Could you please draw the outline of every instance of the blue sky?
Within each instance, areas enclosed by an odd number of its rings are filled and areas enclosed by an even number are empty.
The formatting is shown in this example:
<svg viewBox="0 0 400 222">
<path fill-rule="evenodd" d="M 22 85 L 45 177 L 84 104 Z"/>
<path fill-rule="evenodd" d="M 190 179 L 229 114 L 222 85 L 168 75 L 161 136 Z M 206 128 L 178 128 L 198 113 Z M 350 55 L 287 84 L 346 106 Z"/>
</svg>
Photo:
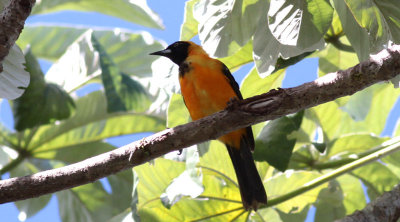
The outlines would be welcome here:
<svg viewBox="0 0 400 222">
<path fill-rule="evenodd" d="M 122 20 L 96 13 L 63 12 L 47 15 L 33 16 L 28 19 L 27 24 L 44 23 L 51 23 L 76 24 L 100 27 L 120 27 L 135 31 L 139 31 L 144 30 L 149 32 L 156 38 L 164 41 L 169 44 L 179 40 L 180 30 L 180 25 L 182 24 L 184 12 L 184 0 L 168 1 L 154 1 L 149 0 L 148 3 L 151 8 L 160 15 L 163 20 L 165 26 L 165 30 L 160 30 L 152 29 L 133 24 Z M 286 77 L 283 83 L 283 87 L 290 87 L 299 85 L 299 84 L 313 80 L 317 77 L 317 70 L 318 60 L 315 58 L 304 60 L 295 66 L 288 68 Z M 58 207 L 56 198 L 52 197 L 50 204 L 36 215 L 26 220 L 30 222 L 47 221 L 55 222 L 60 220 L 58 213 Z M 0 205 L 0 215 L 2 215 L 2 220 L 11 222 L 18 221 L 18 211 L 13 203 Z M 108 141 L 117 146 L 121 146 L 138 139 L 147 134 L 142 134 L 138 136 L 126 136 L 114 138 Z M 252 63 L 245 66 L 238 71 L 234 73 L 236 80 L 240 83 L 243 77 L 252 68 Z M 2 106 L 2 119 L 7 119 L 9 124 L 12 122 L 10 116 L 11 113 Z M 394 126 L 394 121 L 387 121 L 393 122 L 386 127 L 384 134 L 389 136 Z M 394 119 L 394 113 L 400 114 L 400 104 L 398 102 L 395 109 L 390 116 Z M 43 69 L 47 70 L 50 64 L 42 61 Z M 310 215 L 307 221 L 313 221 L 312 216 Z"/>
</svg>

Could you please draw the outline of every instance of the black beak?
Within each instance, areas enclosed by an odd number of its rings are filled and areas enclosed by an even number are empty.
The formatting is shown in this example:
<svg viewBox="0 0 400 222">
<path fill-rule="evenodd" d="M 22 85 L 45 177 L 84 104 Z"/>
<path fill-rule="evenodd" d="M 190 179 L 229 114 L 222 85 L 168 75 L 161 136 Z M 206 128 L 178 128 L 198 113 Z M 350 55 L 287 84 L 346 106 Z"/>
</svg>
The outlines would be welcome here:
<svg viewBox="0 0 400 222">
<path fill-rule="evenodd" d="M 150 55 L 158 55 L 162 56 L 169 57 L 169 55 L 173 52 L 169 49 L 165 49 L 163 50 L 154 52 L 149 54 Z"/>
</svg>

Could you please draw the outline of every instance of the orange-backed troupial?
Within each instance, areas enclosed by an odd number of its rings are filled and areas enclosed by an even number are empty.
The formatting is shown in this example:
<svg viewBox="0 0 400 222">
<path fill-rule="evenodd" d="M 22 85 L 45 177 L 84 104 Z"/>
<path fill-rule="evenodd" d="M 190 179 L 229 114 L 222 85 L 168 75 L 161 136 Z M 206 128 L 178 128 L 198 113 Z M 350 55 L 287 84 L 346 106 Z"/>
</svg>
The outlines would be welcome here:
<svg viewBox="0 0 400 222">
<path fill-rule="evenodd" d="M 233 99 L 243 99 L 238 85 L 231 74 L 228 68 L 220 61 L 209 57 L 207 53 L 198 45 L 189 41 L 179 41 L 172 44 L 163 50 L 152 53 L 150 55 L 158 55 L 167 57 L 179 66 L 179 80 L 184 101 L 192 119 L 197 120 L 226 108 L 228 102 Z M 235 170 L 241 194 L 243 206 L 247 209 L 252 209 L 257 210 L 260 204 L 267 204 L 267 197 L 263 184 L 257 170 L 251 153 L 254 149 L 254 140 L 251 126 L 229 133 L 217 139 L 226 145 Z"/>
</svg>

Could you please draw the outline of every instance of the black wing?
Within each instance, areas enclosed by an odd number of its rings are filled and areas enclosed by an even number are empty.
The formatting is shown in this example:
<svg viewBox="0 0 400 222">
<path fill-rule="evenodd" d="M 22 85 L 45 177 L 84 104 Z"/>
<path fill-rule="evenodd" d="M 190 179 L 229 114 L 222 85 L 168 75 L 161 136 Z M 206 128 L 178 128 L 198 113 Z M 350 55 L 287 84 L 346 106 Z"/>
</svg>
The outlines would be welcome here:
<svg viewBox="0 0 400 222">
<path fill-rule="evenodd" d="M 233 89 L 237 96 L 240 100 L 243 100 L 243 98 L 240 91 L 238 83 L 235 80 L 230 71 L 225 64 L 221 62 L 222 66 L 222 70 L 224 74 L 228 79 Z M 247 127 L 246 128 L 246 136 L 243 138 L 246 142 L 251 151 L 254 151 L 255 143 L 251 126 Z"/>
<path fill-rule="evenodd" d="M 235 80 L 227 66 L 223 63 L 221 61 L 222 67 L 222 71 L 227 78 L 228 78 L 229 82 L 237 96 L 241 101 L 243 98 L 240 91 L 238 83 Z"/>
</svg>

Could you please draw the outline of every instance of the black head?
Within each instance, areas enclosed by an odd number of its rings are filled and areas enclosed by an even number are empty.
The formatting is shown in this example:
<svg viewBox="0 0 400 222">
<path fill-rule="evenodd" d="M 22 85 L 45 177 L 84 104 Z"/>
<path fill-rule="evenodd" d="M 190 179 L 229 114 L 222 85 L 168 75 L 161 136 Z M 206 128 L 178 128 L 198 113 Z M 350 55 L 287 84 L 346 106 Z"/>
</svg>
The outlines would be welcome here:
<svg viewBox="0 0 400 222">
<path fill-rule="evenodd" d="M 159 51 L 151 53 L 149 54 L 152 55 L 157 55 L 164 56 L 168 58 L 172 61 L 178 65 L 180 65 L 188 56 L 189 47 L 192 45 L 188 42 L 184 41 L 178 41 L 168 46 L 166 49 Z"/>
</svg>

